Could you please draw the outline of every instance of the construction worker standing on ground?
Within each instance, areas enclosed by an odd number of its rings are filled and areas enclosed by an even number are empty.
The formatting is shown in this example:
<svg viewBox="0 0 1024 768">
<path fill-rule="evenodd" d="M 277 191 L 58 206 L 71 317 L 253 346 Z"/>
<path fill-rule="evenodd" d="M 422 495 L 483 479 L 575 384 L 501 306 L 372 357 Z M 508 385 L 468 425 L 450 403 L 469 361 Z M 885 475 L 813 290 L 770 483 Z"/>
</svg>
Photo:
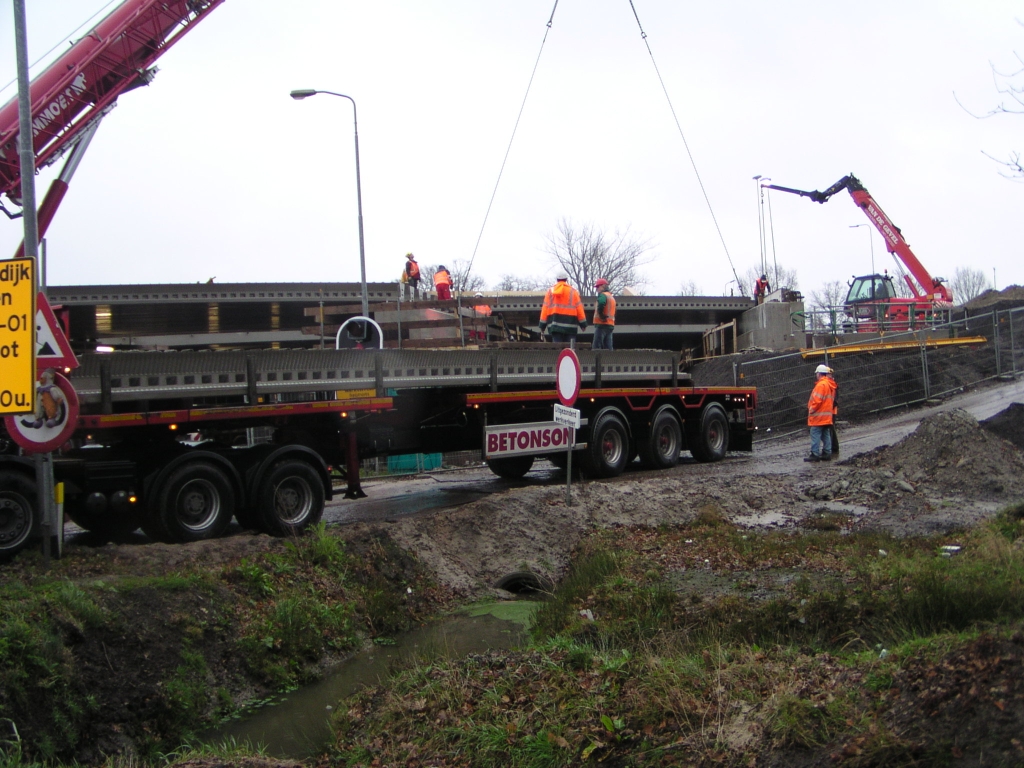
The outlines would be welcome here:
<svg viewBox="0 0 1024 768">
<path fill-rule="evenodd" d="M 562 272 L 557 278 L 556 284 L 547 290 L 542 307 L 539 326 L 542 334 L 548 332 L 554 342 L 569 342 L 575 340 L 578 330 L 586 330 L 587 325 L 584 308 L 578 292 L 568 284 L 568 276 Z"/>
<path fill-rule="evenodd" d="M 602 277 L 595 281 L 595 288 L 598 293 L 597 303 L 593 318 L 595 330 L 592 349 L 600 349 L 613 350 L 613 343 L 612 336 L 615 324 L 616 301 L 609 289 L 608 281 Z"/>
<path fill-rule="evenodd" d="M 418 288 L 420 281 L 420 271 L 414 255 L 411 252 L 406 255 L 405 273 L 406 279 L 404 282 L 412 289 L 406 296 L 410 298 L 419 299 L 419 293 Z"/>
<path fill-rule="evenodd" d="M 449 273 L 444 265 L 440 265 L 435 273 L 433 278 L 438 300 L 447 300 L 451 299 L 451 291 L 452 281 Z"/>
<path fill-rule="evenodd" d="M 827 365 L 821 364 L 815 368 L 816 382 L 808 401 L 808 424 L 810 428 L 811 444 L 811 454 L 804 460 L 810 462 L 830 461 L 832 457 L 831 438 L 831 426 L 833 422 L 835 392 L 837 388 L 836 382 L 828 376 L 831 370 Z"/>
</svg>

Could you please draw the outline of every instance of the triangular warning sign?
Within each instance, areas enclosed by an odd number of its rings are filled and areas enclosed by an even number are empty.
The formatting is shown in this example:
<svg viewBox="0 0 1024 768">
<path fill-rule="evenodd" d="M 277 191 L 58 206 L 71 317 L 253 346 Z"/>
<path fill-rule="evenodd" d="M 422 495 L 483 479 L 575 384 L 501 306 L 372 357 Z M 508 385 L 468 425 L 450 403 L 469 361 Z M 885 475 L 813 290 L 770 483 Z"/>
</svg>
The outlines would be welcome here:
<svg viewBox="0 0 1024 768">
<path fill-rule="evenodd" d="M 62 329 L 53 312 L 45 295 L 41 291 L 37 296 L 36 329 L 36 345 L 37 373 L 47 368 L 59 368 L 72 369 L 77 368 L 79 364 Z"/>
</svg>

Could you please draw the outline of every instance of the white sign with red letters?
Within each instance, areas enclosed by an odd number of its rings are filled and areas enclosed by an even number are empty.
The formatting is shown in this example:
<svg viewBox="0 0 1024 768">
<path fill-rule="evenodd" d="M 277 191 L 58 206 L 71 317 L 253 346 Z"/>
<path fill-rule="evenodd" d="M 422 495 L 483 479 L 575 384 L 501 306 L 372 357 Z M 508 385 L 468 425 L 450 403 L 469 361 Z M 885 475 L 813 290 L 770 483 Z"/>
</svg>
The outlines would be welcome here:
<svg viewBox="0 0 1024 768">
<path fill-rule="evenodd" d="M 553 422 L 541 422 L 509 425 L 490 425 L 485 427 L 484 442 L 484 455 L 486 459 L 499 458 L 517 455 L 534 455 L 565 451 L 573 437 L 574 430 L 570 427 Z M 577 444 L 574 448 L 582 447 Z"/>
</svg>

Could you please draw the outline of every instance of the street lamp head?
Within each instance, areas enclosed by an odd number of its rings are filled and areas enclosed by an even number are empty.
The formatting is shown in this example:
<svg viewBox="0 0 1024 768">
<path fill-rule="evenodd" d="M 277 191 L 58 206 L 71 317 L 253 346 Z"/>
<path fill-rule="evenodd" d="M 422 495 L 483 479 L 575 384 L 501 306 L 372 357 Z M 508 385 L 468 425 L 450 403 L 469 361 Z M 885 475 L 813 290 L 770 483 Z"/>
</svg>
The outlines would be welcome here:
<svg viewBox="0 0 1024 768">
<path fill-rule="evenodd" d="M 297 89 L 290 92 L 291 97 L 296 100 L 301 100 L 308 97 L 315 95 L 319 92 L 314 89 Z"/>
</svg>

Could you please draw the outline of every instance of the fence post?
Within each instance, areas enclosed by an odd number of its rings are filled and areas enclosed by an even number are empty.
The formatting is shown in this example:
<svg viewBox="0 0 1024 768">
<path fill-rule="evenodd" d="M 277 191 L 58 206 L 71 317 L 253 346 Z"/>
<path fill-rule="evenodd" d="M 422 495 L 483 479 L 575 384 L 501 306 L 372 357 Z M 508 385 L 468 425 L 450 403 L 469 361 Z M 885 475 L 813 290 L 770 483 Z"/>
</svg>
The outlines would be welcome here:
<svg viewBox="0 0 1024 768">
<path fill-rule="evenodd" d="M 925 400 L 930 399 L 930 384 L 928 368 L 927 349 L 926 343 L 921 343 L 922 369 L 922 377 Z"/>
<path fill-rule="evenodd" d="M 1014 334 L 1014 314 L 1015 310 L 1008 310 L 1010 335 L 1010 343 L 1011 365 L 1012 374 L 1016 379 L 1016 354 Z"/>
<path fill-rule="evenodd" d="M 1000 377 L 1002 373 L 1000 344 L 999 341 L 999 336 L 998 309 L 994 309 L 992 314 L 994 346 L 995 350 L 995 358 L 996 378 Z"/>
</svg>

